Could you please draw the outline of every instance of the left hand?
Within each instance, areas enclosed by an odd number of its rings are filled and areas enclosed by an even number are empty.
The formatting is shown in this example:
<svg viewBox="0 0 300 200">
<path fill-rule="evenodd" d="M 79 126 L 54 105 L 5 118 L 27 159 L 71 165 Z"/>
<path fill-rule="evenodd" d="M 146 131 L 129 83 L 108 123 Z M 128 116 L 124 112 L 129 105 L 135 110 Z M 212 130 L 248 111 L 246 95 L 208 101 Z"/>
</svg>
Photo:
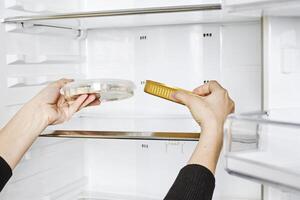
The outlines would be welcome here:
<svg viewBox="0 0 300 200">
<path fill-rule="evenodd" d="M 42 112 L 42 116 L 46 121 L 47 125 L 51 125 L 60 124 L 64 122 L 69 120 L 73 115 L 75 113 L 85 107 L 99 105 L 100 101 L 95 94 L 88 94 L 80 95 L 76 100 L 72 101 L 66 101 L 63 95 L 60 94 L 60 89 L 65 85 L 74 80 L 68 79 L 61 79 L 57 81 L 50 84 L 29 102 L 30 104 L 38 106 L 37 109 Z"/>
</svg>

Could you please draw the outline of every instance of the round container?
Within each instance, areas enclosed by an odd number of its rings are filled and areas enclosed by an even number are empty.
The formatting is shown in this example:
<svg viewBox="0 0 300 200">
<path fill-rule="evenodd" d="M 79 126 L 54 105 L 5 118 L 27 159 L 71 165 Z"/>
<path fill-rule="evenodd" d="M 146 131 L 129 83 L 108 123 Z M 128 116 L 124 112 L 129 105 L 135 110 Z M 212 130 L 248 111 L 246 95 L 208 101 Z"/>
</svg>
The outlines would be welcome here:
<svg viewBox="0 0 300 200">
<path fill-rule="evenodd" d="M 134 92 L 135 86 L 133 82 L 128 80 L 112 79 L 96 79 L 94 80 L 77 80 L 66 85 L 62 88 L 61 92 L 65 97 L 68 100 L 72 100 L 76 99 L 79 95 L 86 94 L 95 94 L 99 97 L 102 102 L 109 101 L 114 101 L 129 98 L 133 96 Z"/>
</svg>

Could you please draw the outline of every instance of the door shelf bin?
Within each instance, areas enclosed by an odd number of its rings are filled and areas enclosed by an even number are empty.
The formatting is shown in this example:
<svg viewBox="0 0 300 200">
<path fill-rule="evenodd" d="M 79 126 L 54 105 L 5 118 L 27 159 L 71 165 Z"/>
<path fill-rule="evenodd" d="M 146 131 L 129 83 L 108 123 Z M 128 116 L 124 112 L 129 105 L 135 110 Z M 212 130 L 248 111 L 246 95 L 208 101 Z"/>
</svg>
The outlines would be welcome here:
<svg viewBox="0 0 300 200">
<path fill-rule="evenodd" d="M 260 113 L 256 113 L 237 115 L 231 115 L 228 119 L 225 127 L 226 169 L 228 173 L 258 182 L 286 189 L 290 189 L 296 191 L 300 191 L 300 119 L 300 109 L 279 109 Z"/>
</svg>

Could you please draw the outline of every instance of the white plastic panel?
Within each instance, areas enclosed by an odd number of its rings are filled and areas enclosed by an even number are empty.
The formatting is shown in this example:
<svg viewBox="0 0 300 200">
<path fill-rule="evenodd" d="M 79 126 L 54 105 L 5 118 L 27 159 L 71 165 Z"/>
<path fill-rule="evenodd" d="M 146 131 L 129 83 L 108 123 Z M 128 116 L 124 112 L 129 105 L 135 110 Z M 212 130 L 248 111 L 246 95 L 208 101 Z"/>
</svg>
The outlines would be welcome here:
<svg viewBox="0 0 300 200">
<path fill-rule="evenodd" d="M 224 0 L 224 7 L 227 8 L 232 12 L 241 16 L 299 16 L 300 6 L 300 4 L 298 0 Z"/>
<path fill-rule="evenodd" d="M 287 191 L 283 190 L 279 190 L 276 188 L 268 187 L 265 192 L 265 199 L 270 200 L 298 200 L 300 196 L 300 194 L 296 192 Z"/>
<path fill-rule="evenodd" d="M 40 1 L 32 0 L 4 0 L 5 4 L 5 8 L 7 9 L 24 12 L 35 13 L 49 14 L 49 13 L 70 12 L 75 12 L 79 10 L 80 10 L 83 5 L 84 1 L 78 0 L 60 0 L 59 4 L 55 3 L 52 2 L 54 1 L 48 0 L 38 0 Z"/>
<path fill-rule="evenodd" d="M 14 55 L 7 55 L 6 57 L 7 63 L 8 65 L 25 64 L 69 64 L 80 63 L 85 59 L 79 55 L 33 55 L 16 54 Z"/>
<path fill-rule="evenodd" d="M 224 87 L 228 89 L 230 96 L 236 101 L 236 112 L 243 112 L 258 111 L 262 109 L 262 82 L 261 78 L 262 70 L 261 31 L 260 23 L 246 23 L 244 24 L 240 24 L 226 25 L 222 26 L 222 55 L 221 78 Z"/>
<path fill-rule="evenodd" d="M 6 62 L 5 61 L 6 54 L 5 50 L 6 51 L 4 47 L 6 46 L 5 29 L 4 25 L 1 22 L 0 24 L 0 41 L 1 45 L 0 52 L 0 66 L 1 70 L 0 77 L 0 90 L 2 91 L 6 91 L 6 76 L 7 70 L 2 66 L 5 66 Z M 5 113 L 4 104 L 5 101 L 4 98 L 0 98 L 0 113 Z M 6 118 L 4 115 L 0 115 L 0 126 L 2 127 Z M 0 1 L 0 13 L 3 12 L 4 8 L 4 6 L 3 1 Z"/>
<path fill-rule="evenodd" d="M 88 187 L 88 191 L 93 191 L 124 194 L 125 195 L 136 195 L 156 199 L 162 199 L 167 192 L 178 173 L 181 167 L 183 167 L 187 161 L 196 143 L 194 142 L 179 142 L 157 141 L 134 141 L 122 140 L 111 143 L 110 140 L 89 140 L 86 144 L 86 164 L 91 167 L 86 168 L 86 175 L 90 177 Z M 152 187 L 158 183 L 159 187 Z"/>
<path fill-rule="evenodd" d="M 300 73 L 300 65 L 299 67 L 300 59 L 300 48 L 284 48 L 283 50 L 282 48 L 281 57 L 282 62 L 281 65 L 281 69 L 283 73 Z"/>
<path fill-rule="evenodd" d="M 57 37 L 55 35 L 36 35 L 16 33 L 7 32 L 7 25 L 0 24 L 3 29 L 2 37 L 6 39 L 3 47 L 6 61 L 0 66 L 7 83 L 2 84 L 5 88 L 4 92 L 11 97 L 3 101 L 3 105 L 6 106 L 7 113 L 14 113 L 15 110 L 12 106 L 23 104 L 35 95 L 48 83 L 63 78 L 83 78 L 81 66 L 85 60 L 85 56 L 82 54 L 81 47 L 81 41 L 72 38 L 64 37 Z"/>
<path fill-rule="evenodd" d="M 234 99 L 236 107 L 236 112 L 241 112 L 257 110 L 261 110 L 261 94 L 262 84 L 261 75 L 262 71 L 261 54 L 261 32 L 260 23 L 256 22 L 252 23 L 248 23 L 226 24 L 221 27 L 221 32 L 222 36 L 221 41 L 221 56 L 220 75 L 219 79 L 222 84 L 229 92 L 230 96 Z M 234 177 L 228 174 L 224 171 L 225 161 L 224 155 L 222 153 L 218 166 L 216 177 L 216 189 L 214 195 L 214 199 L 218 200 L 247 199 L 260 199 L 260 185 L 249 181 Z"/>
<path fill-rule="evenodd" d="M 7 87 L 10 88 L 23 87 L 34 86 L 38 86 L 45 85 L 60 79 L 63 77 L 74 77 L 74 74 L 61 74 L 63 73 L 56 75 L 47 75 L 29 76 L 19 76 L 11 77 L 11 76 L 7 78 Z"/>
<path fill-rule="evenodd" d="M 293 107 L 299 107 L 300 95 L 295 90 L 296 86 L 299 85 L 300 77 L 298 72 L 298 68 L 300 55 L 298 55 L 299 48 L 300 22 L 298 17 L 289 17 L 284 18 L 280 17 L 271 17 L 265 19 L 264 25 L 265 39 L 264 44 L 265 48 L 264 57 L 265 62 L 264 89 L 264 108 L 267 109 L 281 108 L 286 109 Z M 288 191 L 288 192 L 268 187 L 265 192 L 265 199 L 271 200 L 292 199 L 290 200 L 299 199 L 300 194 L 295 195 Z M 289 121 L 293 121 L 298 119 L 297 115 L 288 114 L 290 117 Z M 277 143 L 268 137 L 267 139 L 272 147 Z"/>
<path fill-rule="evenodd" d="M 51 11 L 47 10 L 46 6 L 42 4 L 39 2 L 35 2 L 16 0 L 5 0 L 5 7 L 8 9 L 16 10 L 25 12 L 42 13 L 51 13 Z"/>
<path fill-rule="evenodd" d="M 225 5 L 242 5 L 246 6 L 250 4 L 259 4 L 266 3 L 264 4 L 270 3 L 274 3 L 282 1 L 283 0 L 224 0 Z"/>
<path fill-rule="evenodd" d="M 300 46 L 300 22 L 299 18 L 286 18 L 272 17 L 265 20 L 265 33 L 266 37 L 265 46 L 265 65 L 266 69 L 265 78 L 265 109 L 299 107 L 300 97 L 299 93 L 295 91 L 295 86 L 299 85 L 300 81 L 299 67 L 300 63 L 300 56 L 299 52 Z"/>
<path fill-rule="evenodd" d="M 76 29 L 68 29 L 52 27 L 36 25 L 28 23 L 26 24 L 16 23 L 13 23 L 9 24 L 5 24 L 5 30 L 8 32 L 13 33 L 34 34 L 51 36 L 60 37 L 66 37 L 74 39 L 79 38 L 82 36 L 83 36 L 84 32 L 82 32 Z"/>
<path fill-rule="evenodd" d="M 270 110 L 266 113 L 235 115 L 229 117 L 227 125 L 225 129 L 226 133 L 226 140 L 225 144 L 227 161 L 226 164 L 226 168 L 230 173 L 250 179 L 285 190 L 300 190 L 300 173 L 299 168 L 300 164 L 299 149 L 295 148 L 299 143 L 299 120 L 296 118 L 299 114 L 299 108 L 295 108 L 291 109 L 278 109 Z"/>
<path fill-rule="evenodd" d="M 87 192 L 84 192 L 78 196 L 78 200 L 96 200 L 94 199 L 101 200 L 120 200 L 118 199 L 127 200 L 131 200 L 135 199 L 142 200 L 158 200 L 160 199 L 156 199 L 143 196 L 131 195 L 127 195 L 116 193 L 107 193 L 95 192 L 91 192 L 85 191 Z"/>
<path fill-rule="evenodd" d="M 90 139 L 86 144 L 86 159 L 85 161 L 86 165 L 85 172 L 87 177 L 91 177 L 85 191 L 94 192 L 94 196 L 98 197 L 97 193 L 103 193 L 118 194 L 122 194 L 125 196 L 130 196 L 141 199 L 162 199 L 166 194 L 176 177 L 179 171 L 186 163 L 198 142 L 142 141 L 114 140 L 113 144 L 110 140 L 96 140 Z M 216 180 L 216 187 L 213 200 L 218 200 L 247 199 L 256 200 L 260 200 L 260 186 L 238 178 L 228 175 L 224 170 L 224 160 L 221 159 L 217 169 Z"/>
<path fill-rule="evenodd" d="M 176 118 L 191 119 L 183 106 L 173 103 L 148 95 L 143 92 L 143 80 L 150 79 L 162 82 L 192 90 L 195 85 L 198 85 L 204 81 L 201 74 L 201 68 L 203 60 L 200 60 L 202 44 L 202 35 L 201 26 L 180 26 L 152 27 L 125 29 L 94 30 L 88 32 L 88 77 L 93 78 L 103 78 L 107 77 L 112 78 L 130 79 L 136 83 L 137 87 L 134 98 L 118 102 L 104 104 L 93 112 L 103 115 L 107 114 L 118 116 L 144 116 L 145 123 L 148 118 L 164 118 L 176 114 Z M 145 128 L 145 124 L 141 120 L 134 123 L 137 129 Z M 183 81 L 183 74 L 192 78 L 187 81 Z M 218 31 L 214 37 L 218 38 Z M 152 125 L 157 124 L 153 121 Z"/>
<path fill-rule="evenodd" d="M 83 191 L 84 186 L 87 182 L 84 177 L 83 159 L 83 141 L 78 140 L 39 138 L 25 155 L 21 162 L 14 171 L 14 175 L 1 193 L 0 198 L 4 200 L 18 200 L 21 198 L 25 200 L 57 199 L 67 193 L 74 195 L 77 195 Z"/>
</svg>

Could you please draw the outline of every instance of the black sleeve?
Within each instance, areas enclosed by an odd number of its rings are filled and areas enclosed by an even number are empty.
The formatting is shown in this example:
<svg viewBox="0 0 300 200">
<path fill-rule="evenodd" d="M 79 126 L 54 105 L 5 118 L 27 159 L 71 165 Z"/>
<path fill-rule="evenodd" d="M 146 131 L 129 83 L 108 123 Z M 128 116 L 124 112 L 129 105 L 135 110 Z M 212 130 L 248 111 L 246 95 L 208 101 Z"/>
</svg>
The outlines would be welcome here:
<svg viewBox="0 0 300 200">
<path fill-rule="evenodd" d="M 1 157 L 0 158 L 0 192 L 1 192 L 5 185 L 8 181 L 12 175 L 12 171 L 10 167 L 5 160 Z"/>
<path fill-rule="evenodd" d="M 211 171 L 209 171 L 206 167 L 199 165 L 186 165 L 180 172 L 171 188 L 166 196 L 163 200 L 211 200 L 212 198 L 215 186 L 215 180 L 214 176 Z"/>
</svg>

